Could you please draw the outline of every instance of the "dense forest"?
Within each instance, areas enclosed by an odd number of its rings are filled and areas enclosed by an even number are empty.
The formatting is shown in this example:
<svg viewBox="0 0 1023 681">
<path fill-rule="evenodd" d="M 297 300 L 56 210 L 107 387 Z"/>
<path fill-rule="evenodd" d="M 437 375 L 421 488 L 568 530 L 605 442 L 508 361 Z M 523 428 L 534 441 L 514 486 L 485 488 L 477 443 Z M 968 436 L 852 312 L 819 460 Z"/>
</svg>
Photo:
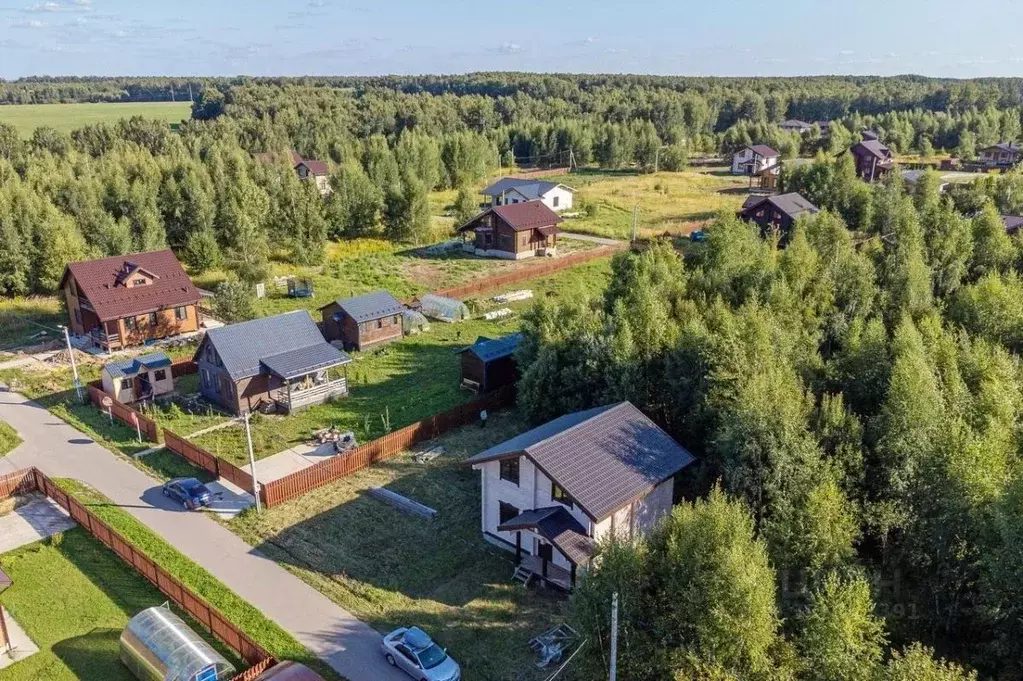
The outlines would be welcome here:
<svg viewBox="0 0 1023 681">
<path fill-rule="evenodd" d="M 943 656 L 993 679 L 1020 679 L 1023 656 L 1023 477 L 1023 376 L 1018 354 L 1023 347 L 1023 241 L 1007 234 L 994 203 L 1023 179 L 1017 173 L 970 189 L 956 200 L 981 206 L 967 217 L 931 176 L 909 195 L 896 177 L 872 187 L 857 180 L 847 157 L 822 160 L 786 178 L 792 188 L 811 189 L 826 211 L 800 219 L 784 240 L 728 215 L 715 220 L 684 261 L 668 244 L 615 258 L 609 289 L 590 298 L 538 302 L 526 318 L 519 406 L 535 423 L 577 409 L 628 399 L 691 449 L 701 462 L 683 503 L 666 524 L 641 543 L 606 544 L 573 603 L 577 621 L 595 644 L 583 658 L 593 679 L 606 674 L 608 635 L 605 613 L 613 590 L 623 599 L 619 674 L 627 679 L 809 679 L 823 681 L 890 679 L 969 679 L 970 673 L 938 661 Z"/>
</svg>

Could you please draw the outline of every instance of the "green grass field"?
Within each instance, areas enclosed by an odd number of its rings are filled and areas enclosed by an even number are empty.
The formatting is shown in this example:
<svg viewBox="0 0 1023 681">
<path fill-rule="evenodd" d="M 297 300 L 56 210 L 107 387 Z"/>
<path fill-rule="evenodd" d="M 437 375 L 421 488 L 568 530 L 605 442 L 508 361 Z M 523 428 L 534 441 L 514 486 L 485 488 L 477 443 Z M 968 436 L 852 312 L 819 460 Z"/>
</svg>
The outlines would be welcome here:
<svg viewBox="0 0 1023 681">
<path fill-rule="evenodd" d="M 138 116 L 165 121 L 169 124 L 176 123 L 191 116 L 189 102 L 134 102 L 130 103 L 80 103 L 64 104 L 8 105 L 0 106 L 0 123 L 12 124 L 24 138 L 29 138 L 37 127 L 47 126 L 66 132 L 91 124 L 102 122 L 111 123 L 123 118 Z"/>
<path fill-rule="evenodd" d="M 510 581 L 514 568 L 513 556 L 484 542 L 479 527 L 479 473 L 463 463 L 465 459 L 526 429 L 514 410 L 503 410 L 492 415 L 485 430 L 472 425 L 450 432 L 421 446 L 443 445 L 445 454 L 426 464 L 417 464 L 407 452 L 258 515 L 250 510 L 228 524 L 234 531 L 268 557 L 275 560 L 382 633 L 400 625 L 416 624 L 430 632 L 462 666 L 463 678 L 502 681 L 535 681 L 549 677 L 554 668 L 538 670 L 528 641 L 546 629 L 566 620 L 568 606 L 562 597 Z M 365 494 L 371 487 L 384 487 L 436 509 L 439 514 L 431 520 L 405 514 Z M 571 679 L 571 667 L 559 679 Z"/>
<path fill-rule="evenodd" d="M 30 296 L 28 297 L 0 298 L 0 351 L 28 345 L 35 345 L 63 337 L 58 325 L 64 323 L 66 318 L 60 299 L 55 296 Z"/>
<path fill-rule="evenodd" d="M 10 425 L 3 421 L 0 421 L 0 456 L 4 456 L 11 451 L 22 442 L 16 431 Z"/>
<path fill-rule="evenodd" d="M 13 579 L 13 586 L 4 592 L 2 602 L 41 651 L 1 671 L 0 681 L 135 681 L 134 676 L 118 659 L 118 639 L 127 621 L 141 610 L 164 603 L 166 597 L 83 529 L 75 528 L 64 533 L 0 556 L 0 566 Z M 229 650 L 218 644 L 218 648 L 240 669 L 242 665 Z M 190 622 L 194 629 L 213 641 L 196 623 Z"/>
</svg>

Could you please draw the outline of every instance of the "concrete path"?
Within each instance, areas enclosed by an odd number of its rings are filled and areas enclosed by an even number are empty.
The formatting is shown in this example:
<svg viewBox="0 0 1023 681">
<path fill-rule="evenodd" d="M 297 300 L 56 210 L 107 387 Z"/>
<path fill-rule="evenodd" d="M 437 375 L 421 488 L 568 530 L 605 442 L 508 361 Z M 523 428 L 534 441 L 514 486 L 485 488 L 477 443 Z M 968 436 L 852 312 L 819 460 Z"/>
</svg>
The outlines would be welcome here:
<svg viewBox="0 0 1023 681">
<path fill-rule="evenodd" d="M 76 524 L 60 506 L 46 497 L 38 497 L 8 513 L 0 516 L 0 554 L 4 553 L 41 540 L 74 527 Z"/>
<path fill-rule="evenodd" d="M 323 461 L 337 455 L 331 443 L 320 445 L 301 444 L 255 462 L 256 476 L 260 483 L 265 484 Z"/>
<path fill-rule="evenodd" d="M 162 495 L 161 484 L 22 395 L 0 389 L 0 418 L 14 427 L 26 442 L 0 461 L 0 473 L 35 466 L 50 476 L 77 478 L 103 493 L 268 616 L 350 681 L 407 681 L 407 676 L 386 664 L 379 651 L 380 635 L 311 587 L 262 554 L 206 514 L 186 512 Z"/>
<path fill-rule="evenodd" d="M 617 239 L 605 238 L 587 234 L 568 232 L 563 231 L 558 234 L 558 238 L 576 239 L 574 240 L 585 241 L 605 246 L 616 246 L 625 243 Z"/>
<path fill-rule="evenodd" d="M 1 670 L 38 652 L 39 648 L 29 637 L 7 610 L 0 606 L 0 611 L 5 619 L 7 631 L 9 636 L 11 649 L 6 651 L 0 651 L 0 670 Z"/>
</svg>

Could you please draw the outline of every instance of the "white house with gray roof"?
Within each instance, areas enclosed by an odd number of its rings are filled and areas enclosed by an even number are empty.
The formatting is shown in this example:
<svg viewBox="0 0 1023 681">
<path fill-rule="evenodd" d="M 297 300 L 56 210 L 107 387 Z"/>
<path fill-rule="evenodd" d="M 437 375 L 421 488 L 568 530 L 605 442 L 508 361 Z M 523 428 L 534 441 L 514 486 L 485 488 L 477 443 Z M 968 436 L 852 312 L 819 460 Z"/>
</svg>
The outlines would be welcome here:
<svg viewBox="0 0 1023 681">
<path fill-rule="evenodd" d="M 326 342 L 307 311 L 300 310 L 208 330 L 193 357 L 199 367 L 201 395 L 231 412 L 240 414 L 271 404 L 279 410 L 290 411 L 349 394 L 345 366 L 352 361 L 348 355 Z"/>
<path fill-rule="evenodd" d="M 558 212 L 570 209 L 573 204 L 573 189 L 563 184 L 541 180 L 507 177 L 501 179 L 484 189 L 482 193 L 487 199 L 487 206 L 491 207 L 539 200 L 552 210 Z"/>
<path fill-rule="evenodd" d="M 588 568 L 598 541 L 612 535 L 628 540 L 649 529 L 673 507 L 675 475 L 695 461 L 693 456 L 628 401 L 564 415 L 471 457 L 466 462 L 482 474 L 481 527 L 485 539 L 516 554 L 519 565 L 517 576 L 526 573 L 562 588 L 572 588 L 579 570 Z"/>
</svg>

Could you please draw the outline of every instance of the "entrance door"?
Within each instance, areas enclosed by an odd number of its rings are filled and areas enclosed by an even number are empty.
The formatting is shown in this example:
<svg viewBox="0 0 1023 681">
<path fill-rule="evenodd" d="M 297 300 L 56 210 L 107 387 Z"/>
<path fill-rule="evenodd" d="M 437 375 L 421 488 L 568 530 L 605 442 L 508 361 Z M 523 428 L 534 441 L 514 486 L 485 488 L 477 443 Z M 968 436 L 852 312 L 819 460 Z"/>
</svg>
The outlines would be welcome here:
<svg viewBox="0 0 1023 681">
<path fill-rule="evenodd" d="M 538 556 L 543 560 L 549 562 L 553 561 L 553 546 L 543 541 L 539 541 L 538 548 Z"/>
</svg>

